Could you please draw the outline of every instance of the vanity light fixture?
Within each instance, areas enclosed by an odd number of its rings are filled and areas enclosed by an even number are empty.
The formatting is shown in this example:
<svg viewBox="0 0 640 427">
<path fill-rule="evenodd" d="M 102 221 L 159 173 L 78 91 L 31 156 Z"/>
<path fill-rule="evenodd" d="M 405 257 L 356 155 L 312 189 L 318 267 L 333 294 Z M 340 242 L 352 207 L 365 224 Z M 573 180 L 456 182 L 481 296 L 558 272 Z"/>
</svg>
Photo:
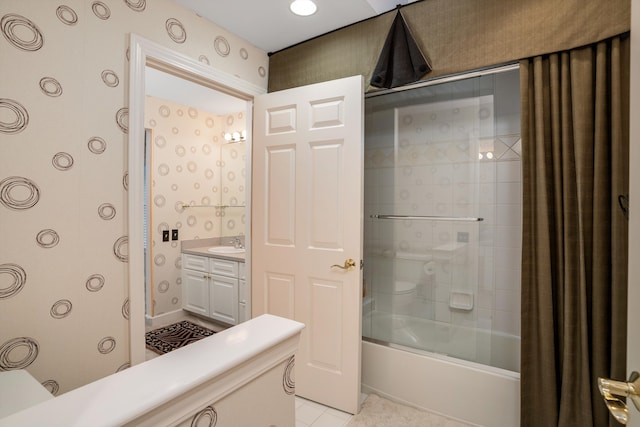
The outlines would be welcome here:
<svg viewBox="0 0 640 427">
<path fill-rule="evenodd" d="M 229 143 L 234 143 L 244 141 L 246 140 L 246 130 L 240 131 L 242 132 L 236 131 L 231 133 L 227 132 L 224 135 L 224 139 Z"/>
<path fill-rule="evenodd" d="M 290 10 L 295 14 L 301 16 L 309 16 L 315 13 L 317 9 L 316 4 L 311 0 L 294 0 L 290 5 Z"/>
</svg>

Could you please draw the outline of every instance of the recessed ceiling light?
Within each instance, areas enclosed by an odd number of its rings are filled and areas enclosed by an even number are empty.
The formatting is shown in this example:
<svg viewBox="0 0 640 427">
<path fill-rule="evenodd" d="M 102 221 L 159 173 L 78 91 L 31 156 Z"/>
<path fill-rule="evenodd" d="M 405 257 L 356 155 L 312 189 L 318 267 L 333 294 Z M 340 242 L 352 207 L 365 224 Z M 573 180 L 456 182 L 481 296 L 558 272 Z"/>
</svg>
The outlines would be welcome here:
<svg viewBox="0 0 640 427">
<path fill-rule="evenodd" d="M 294 0 L 290 5 L 290 10 L 295 14 L 301 16 L 308 16 L 313 14 L 316 12 L 317 8 L 316 4 L 311 0 Z"/>
</svg>

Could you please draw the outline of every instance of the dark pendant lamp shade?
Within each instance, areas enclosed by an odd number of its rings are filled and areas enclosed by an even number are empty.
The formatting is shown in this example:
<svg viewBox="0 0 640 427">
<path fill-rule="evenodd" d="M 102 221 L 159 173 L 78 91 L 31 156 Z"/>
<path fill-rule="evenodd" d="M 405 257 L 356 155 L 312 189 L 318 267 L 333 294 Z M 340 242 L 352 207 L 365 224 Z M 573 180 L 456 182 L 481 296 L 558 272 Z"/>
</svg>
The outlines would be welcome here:
<svg viewBox="0 0 640 427">
<path fill-rule="evenodd" d="M 411 33 L 399 9 L 387 37 L 372 76 L 370 84 L 375 87 L 382 88 L 392 88 L 415 82 L 432 70 L 431 66 L 421 51 Z"/>
</svg>

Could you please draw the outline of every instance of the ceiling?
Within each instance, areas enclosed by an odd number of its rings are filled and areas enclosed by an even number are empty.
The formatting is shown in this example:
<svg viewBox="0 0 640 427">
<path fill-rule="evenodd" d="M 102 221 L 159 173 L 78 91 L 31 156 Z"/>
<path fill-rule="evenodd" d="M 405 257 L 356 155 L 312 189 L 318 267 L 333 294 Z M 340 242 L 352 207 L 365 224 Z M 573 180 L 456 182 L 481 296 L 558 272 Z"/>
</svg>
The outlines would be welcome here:
<svg viewBox="0 0 640 427">
<path fill-rule="evenodd" d="M 243 111 L 247 108 L 246 101 L 240 99 L 189 81 L 152 68 L 148 66 L 145 69 L 145 89 L 146 95 L 155 97 L 191 107 L 220 116 Z"/>
<path fill-rule="evenodd" d="M 290 0 L 173 0 L 180 4 L 266 52 L 274 52 L 326 33 L 394 9 L 399 4 L 404 5 L 418 0 L 314 0 L 318 7 L 316 13 L 307 17 L 296 16 L 289 9 Z"/>
</svg>

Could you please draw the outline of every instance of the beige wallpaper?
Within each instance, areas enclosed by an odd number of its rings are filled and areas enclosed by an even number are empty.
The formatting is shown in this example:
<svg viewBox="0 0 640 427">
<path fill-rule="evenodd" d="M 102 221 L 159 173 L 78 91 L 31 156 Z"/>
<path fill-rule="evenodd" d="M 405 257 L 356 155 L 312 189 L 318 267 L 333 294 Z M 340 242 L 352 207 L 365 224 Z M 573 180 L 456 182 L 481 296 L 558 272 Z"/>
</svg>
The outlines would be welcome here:
<svg viewBox="0 0 640 427">
<path fill-rule="evenodd" d="M 182 308 L 181 293 L 181 270 L 180 241 L 244 234 L 244 209 L 216 208 L 222 204 L 244 204 L 245 168 L 246 157 L 237 150 L 245 144 L 227 144 L 223 136 L 225 132 L 235 129 L 245 128 L 244 112 L 221 116 L 153 97 L 147 97 L 145 105 L 145 127 L 151 130 L 151 151 L 152 155 L 151 176 L 151 267 L 153 272 L 154 304 L 153 317 Z M 179 239 L 175 241 L 162 242 L 162 231 L 178 229 Z M 186 204 L 194 207 L 185 208 Z"/>
<path fill-rule="evenodd" d="M 168 0 L 63 0 L 56 2 L 37 0 L 1 0 L 0 5 L 0 73 L 0 236 L 0 370 L 26 369 L 56 395 L 128 367 L 128 308 L 126 199 L 127 195 L 126 151 L 128 124 L 128 69 L 127 50 L 130 31 L 255 84 L 266 87 L 267 54 Z"/>
</svg>

